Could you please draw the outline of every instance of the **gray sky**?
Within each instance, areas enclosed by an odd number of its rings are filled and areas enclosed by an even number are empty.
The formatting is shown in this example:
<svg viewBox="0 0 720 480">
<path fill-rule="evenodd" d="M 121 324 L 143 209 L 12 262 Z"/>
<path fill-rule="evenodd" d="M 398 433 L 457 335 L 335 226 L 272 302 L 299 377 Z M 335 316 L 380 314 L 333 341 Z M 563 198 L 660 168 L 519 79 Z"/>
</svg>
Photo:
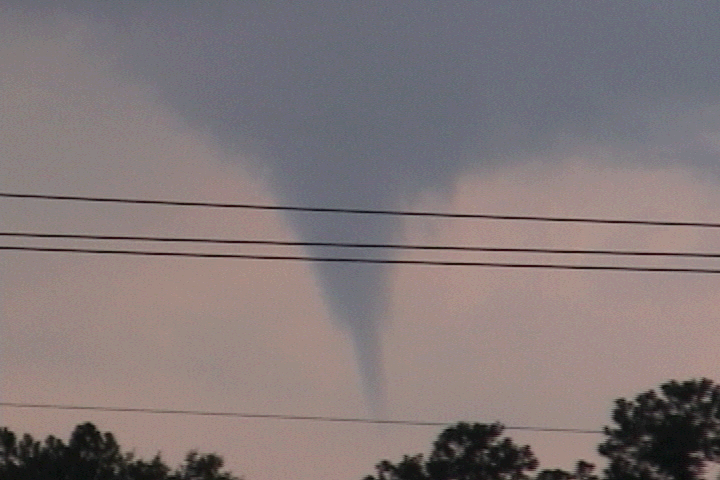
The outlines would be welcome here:
<svg viewBox="0 0 720 480">
<path fill-rule="evenodd" d="M 81 5 L 21 10 L 3 6 L 0 87 L 0 174 L 3 190 L 312 205 L 649 218 L 718 219 L 718 61 L 718 13 L 706 2 L 505 2 L 351 6 L 335 2 L 216 8 L 138 3 L 110 11 Z M 612 398 L 633 394 L 672 377 L 714 375 L 716 342 L 711 335 L 718 287 L 713 277 L 402 267 L 391 269 L 318 268 L 311 265 L 203 260 L 112 258 L 7 253 L 3 255 L 3 398 L 10 401 L 45 402 L 355 416 L 383 411 L 387 417 L 453 421 L 465 419 L 536 425 L 597 428 L 607 421 Z M 428 221 L 388 222 L 191 210 L 2 201 L 2 229 L 328 240 L 399 240 L 431 243 L 596 248 L 718 250 L 713 231 Z M 150 453 L 159 448 L 174 459 L 190 447 L 219 451 L 247 478 L 360 478 L 378 460 L 426 450 L 438 430 L 109 415 L 83 415 L 3 410 L 3 422 L 18 430 L 66 435 L 74 424 L 87 419 L 117 433 L 124 446 Z M 592 458 L 597 438 L 512 434 L 533 445 L 545 467 L 570 467 L 576 457 Z"/>
</svg>

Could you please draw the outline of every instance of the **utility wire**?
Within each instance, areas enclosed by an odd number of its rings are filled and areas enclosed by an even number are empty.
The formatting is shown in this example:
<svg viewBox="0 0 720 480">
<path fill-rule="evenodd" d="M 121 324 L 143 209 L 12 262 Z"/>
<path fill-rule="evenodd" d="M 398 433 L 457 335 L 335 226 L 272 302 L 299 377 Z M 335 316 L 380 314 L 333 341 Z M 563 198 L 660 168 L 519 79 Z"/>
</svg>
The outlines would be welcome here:
<svg viewBox="0 0 720 480">
<path fill-rule="evenodd" d="M 104 203 L 153 205 L 220 208 L 277 211 L 288 211 L 314 213 L 330 213 L 399 216 L 469 219 L 551 222 L 558 223 L 573 223 L 658 226 L 712 228 L 720 228 L 720 222 L 697 222 L 658 220 L 645 220 L 575 217 L 487 214 L 396 210 L 319 207 L 289 206 L 243 203 L 229 203 L 143 199 L 65 195 L 31 194 L 0 192 L 0 198 L 31 199 L 63 201 L 95 202 Z"/>
<path fill-rule="evenodd" d="M 78 254 L 129 255 L 140 256 L 209 258 L 228 259 L 318 262 L 339 263 L 375 264 L 469 267 L 533 269 L 599 271 L 643 272 L 666 273 L 720 274 L 720 269 L 714 268 L 672 267 L 653 267 L 629 266 L 553 264 L 459 261 L 439 260 L 386 259 L 376 258 L 304 256 L 300 255 L 268 255 L 246 254 L 189 252 L 150 251 L 140 250 L 105 249 L 70 248 L 49 247 L 0 245 L 0 251 L 25 251 Z"/>
<path fill-rule="evenodd" d="M 399 244 L 373 243 L 337 242 L 323 242 L 267 240 L 171 237 L 116 235 L 77 234 L 65 234 L 22 232 L 0 232 L 0 237 L 23 238 L 89 240 L 114 241 L 133 241 L 167 243 L 182 243 L 273 246 L 352 248 L 402 250 L 445 251 L 508 253 L 552 254 L 571 255 L 577 254 L 588 255 L 665 257 L 700 258 L 720 258 L 720 253 L 704 252 L 639 251 L 629 250 L 575 249 L 529 248 L 437 245 Z"/>
<path fill-rule="evenodd" d="M 301 421 L 389 425 L 406 426 L 434 426 L 445 427 L 454 422 L 403 420 L 389 420 L 362 418 L 282 414 L 272 414 L 194 410 L 163 409 L 155 408 L 110 407 L 98 406 L 22 403 L 18 402 L 0 402 L 0 407 L 14 408 L 62 410 L 81 411 L 92 411 L 126 413 L 159 414 L 194 416 L 225 417 L 268 420 Z M 599 430 L 572 428 L 562 428 L 531 426 L 505 426 L 505 430 L 514 430 L 576 434 L 601 434 L 604 432 Z"/>
</svg>

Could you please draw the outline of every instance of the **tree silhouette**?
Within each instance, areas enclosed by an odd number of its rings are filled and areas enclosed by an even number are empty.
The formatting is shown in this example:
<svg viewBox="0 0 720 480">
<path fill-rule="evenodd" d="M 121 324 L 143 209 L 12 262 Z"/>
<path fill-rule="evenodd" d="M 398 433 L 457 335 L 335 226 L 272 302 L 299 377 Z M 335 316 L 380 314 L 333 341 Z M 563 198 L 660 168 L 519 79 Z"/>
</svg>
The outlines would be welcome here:
<svg viewBox="0 0 720 480">
<path fill-rule="evenodd" d="M 612 417 L 615 426 L 603 428 L 607 439 L 598 447 L 599 453 L 609 459 L 602 480 L 701 480 L 707 463 L 720 461 L 720 387 L 707 379 L 693 379 L 682 382 L 670 381 L 661 385 L 658 393 L 653 390 L 640 394 L 634 400 L 616 399 Z M 364 480 L 528 480 L 528 473 L 536 469 L 538 463 L 528 446 L 520 447 L 507 438 L 500 438 L 504 428 L 498 423 L 490 425 L 460 423 L 445 430 L 434 444 L 433 450 L 427 460 L 421 455 L 405 456 L 397 465 L 385 460 L 376 465 L 376 476 L 368 476 Z M 579 460 L 573 473 L 558 469 L 541 471 L 534 480 L 600 480 L 594 473 L 594 465 Z"/>
<path fill-rule="evenodd" d="M 232 480 L 235 478 L 228 472 L 222 472 L 221 470 L 224 464 L 224 460 L 220 457 L 214 454 L 210 454 L 200 455 L 197 451 L 193 450 L 186 455 L 184 462 L 176 472 L 168 477 L 169 480 Z"/>
<path fill-rule="evenodd" d="M 376 465 L 377 476 L 367 476 L 364 480 L 443 480 L 447 479 L 466 480 L 529 480 L 528 472 L 537 468 L 538 463 L 529 446 L 518 446 L 510 438 L 500 438 L 503 432 L 503 426 L 497 423 L 488 425 L 478 424 L 459 423 L 444 430 L 435 442 L 429 458 L 425 461 L 423 455 L 405 456 L 399 464 L 393 464 L 386 460 Z"/>
<path fill-rule="evenodd" d="M 458 423 L 447 428 L 439 435 L 427 457 L 422 454 L 404 456 L 397 464 L 384 460 L 375 465 L 375 475 L 366 476 L 364 480 L 702 480 L 707 462 L 720 462 L 720 386 L 707 379 L 693 379 L 682 382 L 670 381 L 661 385 L 658 391 L 651 390 L 637 396 L 634 400 L 617 399 L 612 414 L 613 426 L 603 428 L 606 438 L 598 447 L 598 452 L 609 460 L 601 478 L 595 475 L 593 464 L 580 460 L 572 472 L 559 469 L 544 470 L 531 478 L 538 465 L 538 461 L 529 446 L 518 445 L 503 435 L 504 427 L 500 424 Z M 112 433 L 99 431 L 92 423 L 83 423 L 74 429 L 67 444 L 52 435 L 41 442 L 26 434 L 20 437 L 6 428 L 0 428 L 0 480 L 240 480 L 230 472 L 223 470 L 223 458 L 215 454 L 201 454 L 194 450 L 188 452 L 181 464 L 175 469 L 169 468 L 158 454 L 149 461 L 135 458 L 132 452 L 123 452 Z"/>
<path fill-rule="evenodd" d="M 612 417 L 616 427 L 605 427 L 604 431 L 608 438 L 599 447 L 599 453 L 610 460 L 605 474 L 608 480 L 699 480 L 708 461 L 716 462 L 720 457 L 720 387 L 707 379 L 682 381 L 670 381 L 661 385 L 659 393 L 651 390 L 641 394 L 632 401 L 617 399 Z"/>
<path fill-rule="evenodd" d="M 108 432 L 102 433 L 91 423 L 84 423 L 76 427 L 72 434 L 68 445 L 64 453 L 64 465 L 68 478 L 103 480 L 113 480 L 120 477 L 124 473 L 125 467 L 124 458 L 113 435 Z"/>
<path fill-rule="evenodd" d="M 594 473 L 595 466 L 588 462 L 581 460 L 576 463 L 576 467 L 573 473 L 561 469 L 543 470 L 537 475 L 536 480 L 599 480 L 597 476 Z"/>
<path fill-rule="evenodd" d="M 214 454 L 201 454 L 193 450 L 187 454 L 184 461 L 177 469 L 173 470 L 165 464 L 159 454 L 149 461 L 134 458 L 132 452 L 124 453 L 110 432 L 101 432 L 91 423 L 84 423 L 75 428 L 67 445 L 63 441 L 52 436 L 47 437 L 44 442 L 35 441 L 28 433 L 20 439 L 11 431 L 6 428 L 0 428 L 0 479 L 5 480 L 240 480 L 229 472 L 222 470 L 223 458 Z"/>
</svg>

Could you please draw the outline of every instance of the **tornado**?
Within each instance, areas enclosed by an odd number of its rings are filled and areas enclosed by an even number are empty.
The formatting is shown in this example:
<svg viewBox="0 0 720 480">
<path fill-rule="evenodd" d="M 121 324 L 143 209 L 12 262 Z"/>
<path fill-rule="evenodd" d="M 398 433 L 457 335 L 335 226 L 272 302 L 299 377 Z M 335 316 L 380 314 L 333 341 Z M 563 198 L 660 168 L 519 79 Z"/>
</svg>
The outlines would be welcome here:
<svg viewBox="0 0 720 480">
<path fill-rule="evenodd" d="M 52 2 L 30 14 L 75 15 L 93 24 L 93 50 L 112 52 L 123 72 L 153 86 L 161 99 L 191 126 L 214 136 L 231 152 L 240 152 L 250 165 L 265 171 L 282 203 L 301 206 L 351 208 L 395 208 L 427 189 L 446 190 L 466 171 L 487 172 L 533 158 L 552 162 L 559 150 L 591 145 L 638 150 L 627 162 L 676 162 L 706 170 L 717 163 L 718 152 L 696 132 L 720 125 L 713 108 L 720 104 L 720 11 L 709 2 L 564 0 L 435 2 L 341 2 L 334 0 L 310 0 L 301 2 L 236 2 L 232 3 L 144 2 Z M 381 332 L 388 321 L 388 269 L 380 265 L 316 264 L 314 268 L 330 314 L 351 339 L 368 403 L 379 413 L 385 398 Z M 398 238 L 399 218 L 292 213 L 287 218 L 303 240 L 383 243 Z M 341 252 L 318 247 L 309 249 L 311 255 L 332 256 Z M 366 257 L 374 253 L 358 249 L 353 256 Z M 693 116 L 704 108 L 705 117 Z"/>
</svg>

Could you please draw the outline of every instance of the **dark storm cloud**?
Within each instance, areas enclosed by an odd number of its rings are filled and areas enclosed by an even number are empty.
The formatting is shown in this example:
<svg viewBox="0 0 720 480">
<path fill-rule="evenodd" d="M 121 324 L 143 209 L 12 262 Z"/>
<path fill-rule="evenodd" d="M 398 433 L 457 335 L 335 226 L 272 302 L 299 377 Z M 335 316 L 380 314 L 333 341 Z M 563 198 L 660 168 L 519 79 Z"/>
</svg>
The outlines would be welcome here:
<svg viewBox="0 0 720 480">
<path fill-rule="evenodd" d="M 230 141 L 245 143 L 277 161 L 274 173 L 284 189 L 317 191 L 316 185 L 336 185 L 344 202 L 351 193 L 361 199 L 393 197 L 455 177 L 457 163 L 479 161 L 468 152 L 503 158 L 518 148 L 545 148 L 559 129 L 600 141 L 622 136 L 639 138 L 659 121 L 643 114 L 670 102 L 674 104 L 716 100 L 720 83 L 717 75 L 720 13 L 707 2 L 538 2 L 498 1 L 437 4 L 426 2 L 391 3 L 303 2 L 300 7 L 272 2 L 223 10 L 201 6 L 165 8 L 157 5 L 128 12 L 114 26 L 129 33 L 131 67 L 156 81 L 169 101 L 200 126 L 210 128 Z"/>
<path fill-rule="evenodd" d="M 232 7 L 189 2 L 130 2 L 68 6 L 69 11 L 86 13 L 99 22 L 98 29 L 112 31 L 107 40 L 126 47 L 126 67 L 157 85 L 164 97 L 193 123 L 245 148 L 250 147 L 273 161 L 273 174 L 283 191 L 337 200 L 376 203 L 375 197 L 387 200 L 455 177 L 459 164 L 473 164 L 509 156 L 521 149 L 548 147 L 560 130 L 595 140 L 639 138 L 668 119 L 648 118 L 647 114 L 669 103 L 675 108 L 716 101 L 719 91 L 720 11 L 708 2 L 634 1 L 525 1 L 499 0 L 483 2 L 261 2 L 243 2 Z"/>
<path fill-rule="evenodd" d="M 229 148 L 252 153 L 267 168 L 280 198 L 289 203 L 316 206 L 390 207 L 425 188 L 444 188 L 469 167 L 500 165 L 522 155 L 566 147 L 560 137 L 579 143 L 654 145 L 667 155 L 654 155 L 655 160 L 675 161 L 677 147 L 704 166 L 718 160 L 715 152 L 700 140 L 667 140 L 678 118 L 702 105 L 717 103 L 720 92 L 720 9 L 710 1 L 583 1 L 497 0 L 458 2 L 240 2 L 236 3 L 146 2 L 68 3 L 65 8 L 51 7 L 45 12 L 67 11 L 92 18 L 109 49 L 121 49 L 128 72 L 154 84 L 165 100 L 194 126 L 219 136 Z M 383 268 L 320 264 L 318 271 L 332 310 L 350 330 L 357 345 L 369 390 L 381 390 L 378 331 L 386 288 Z M 305 240 L 383 240 L 392 237 L 398 225 L 392 220 L 295 216 L 290 219 Z"/>
</svg>

